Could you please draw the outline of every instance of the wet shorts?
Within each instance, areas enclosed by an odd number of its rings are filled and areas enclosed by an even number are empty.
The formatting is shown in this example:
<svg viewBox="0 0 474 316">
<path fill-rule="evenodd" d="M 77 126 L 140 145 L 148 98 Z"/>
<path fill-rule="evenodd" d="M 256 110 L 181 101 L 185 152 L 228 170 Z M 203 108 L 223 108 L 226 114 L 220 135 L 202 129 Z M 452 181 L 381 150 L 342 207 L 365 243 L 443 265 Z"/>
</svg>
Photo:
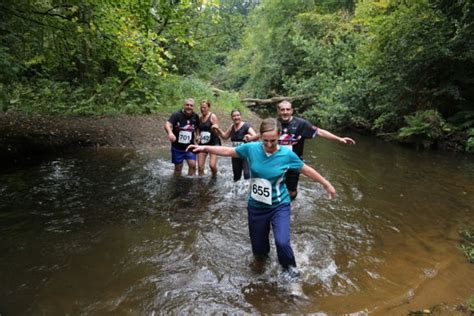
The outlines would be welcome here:
<svg viewBox="0 0 474 316">
<path fill-rule="evenodd" d="M 171 147 L 172 159 L 172 163 L 175 164 L 182 164 L 184 160 L 196 160 L 196 156 L 193 152 L 189 151 L 185 151 L 177 149 L 176 149 L 173 147 Z"/>
</svg>

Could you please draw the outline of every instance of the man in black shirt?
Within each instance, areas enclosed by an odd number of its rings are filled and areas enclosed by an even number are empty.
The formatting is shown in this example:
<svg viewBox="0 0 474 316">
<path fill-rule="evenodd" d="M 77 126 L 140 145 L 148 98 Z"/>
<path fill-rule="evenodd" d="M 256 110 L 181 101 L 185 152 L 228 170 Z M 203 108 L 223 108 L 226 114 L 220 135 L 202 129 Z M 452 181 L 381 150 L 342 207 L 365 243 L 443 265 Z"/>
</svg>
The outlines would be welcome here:
<svg viewBox="0 0 474 316">
<path fill-rule="evenodd" d="M 182 110 L 173 113 L 165 124 L 164 128 L 171 143 L 172 162 L 175 166 L 175 174 L 180 175 L 183 167 L 183 161 L 186 160 L 188 167 L 188 175 L 194 175 L 196 168 L 196 155 L 190 151 L 186 151 L 186 149 L 190 144 L 194 144 L 195 137 L 196 137 L 199 124 L 199 118 L 193 109 L 195 101 L 191 98 L 185 100 Z"/>
<path fill-rule="evenodd" d="M 292 104 L 288 101 L 282 101 L 277 106 L 278 119 L 282 125 L 282 132 L 279 138 L 279 146 L 291 146 L 294 152 L 302 159 L 304 148 L 304 142 L 306 138 L 313 138 L 317 136 L 346 144 L 355 144 L 354 140 L 348 137 L 340 137 L 333 134 L 328 131 L 315 126 L 305 119 L 293 116 L 293 111 Z M 294 200 L 297 195 L 297 188 L 299 177 L 299 172 L 289 170 L 286 175 L 286 183 L 291 199 Z"/>
</svg>

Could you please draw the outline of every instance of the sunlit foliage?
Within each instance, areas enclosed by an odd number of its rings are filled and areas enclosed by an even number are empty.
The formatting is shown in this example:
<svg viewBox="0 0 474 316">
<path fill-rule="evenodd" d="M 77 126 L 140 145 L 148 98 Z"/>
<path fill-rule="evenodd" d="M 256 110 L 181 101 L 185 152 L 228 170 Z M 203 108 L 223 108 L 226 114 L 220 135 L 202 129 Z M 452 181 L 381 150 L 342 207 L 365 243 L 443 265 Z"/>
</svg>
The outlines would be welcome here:
<svg viewBox="0 0 474 316">
<path fill-rule="evenodd" d="M 313 121 L 332 128 L 347 127 L 363 130 L 406 142 L 418 143 L 414 136 L 425 138 L 429 147 L 440 145 L 445 141 L 463 139 L 465 144 L 460 147 L 472 149 L 472 137 L 470 131 L 474 126 L 474 26 L 474 7 L 472 1 L 416 0 L 397 1 L 389 0 L 361 0 L 355 3 L 350 2 L 337 6 L 331 1 L 283 1 L 263 1 L 253 13 L 245 34 L 241 49 L 232 53 L 227 85 L 235 89 L 242 89 L 245 94 L 260 97 L 276 95 L 315 95 L 297 106 L 298 110 Z M 424 126 L 427 113 L 436 113 L 443 127 L 440 131 L 438 125 L 430 125 L 419 130 L 419 126 Z"/>
<path fill-rule="evenodd" d="M 0 100 L 2 110 L 14 108 L 32 111 L 85 114 L 126 112 L 131 113 L 148 113 L 157 111 L 171 101 L 159 87 L 173 83 L 178 91 L 180 86 L 170 75 L 200 75 L 212 71 L 217 60 L 222 65 L 225 60 L 225 52 L 238 43 L 236 28 L 241 28 L 246 12 L 255 3 L 229 0 L 216 1 L 176 0 L 74 1 L 64 3 L 50 0 L 34 1 L 17 1 L 5 0 L 0 5 Z"/>
</svg>

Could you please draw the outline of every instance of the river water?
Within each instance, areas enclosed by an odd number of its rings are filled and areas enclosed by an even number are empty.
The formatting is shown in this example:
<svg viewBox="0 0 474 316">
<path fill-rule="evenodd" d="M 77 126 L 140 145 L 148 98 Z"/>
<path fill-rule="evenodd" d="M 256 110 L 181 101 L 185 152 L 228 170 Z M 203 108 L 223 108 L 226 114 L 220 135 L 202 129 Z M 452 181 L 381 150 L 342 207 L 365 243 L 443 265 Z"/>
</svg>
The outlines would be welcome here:
<svg viewBox="0 0 474 316">
<path fill-rule="evenodd" d="M 300 193 L 293 205 L 292 242 L 302 275 L 299 284 L 288 283 L 281 276 L 273 244 L 270 260 L 263 265 L 253 262 L 247 230 L 246 201 L 248 182 L 233 183 L 230 158 L 218 158 L 220 173 L 217 179 L 206 177 L 173 177 L 168 148 L 155 153 L 117 149 L 84 149 L 74 153 L 45 157 L 31 163 L 0 169 L 0 315 L 117 314 L 121 315 L 154 314 L 265 313 L 363 314 L 398 315 L 442 304 L 453 306 L 464 303 L 474 292 L 474 265 L 468 263 L 460 248 L 460 230 L 474 227 L 474 161 L 473 157 L 413 150 L 358 136 L 357 146 L 346 146 L 322 140 L 307 141 L 304 159 L 331 181 L 338 191 L 337 199 L 329 200 L 320 186 L 303 177 L 300 182 Z"/>
</svg>

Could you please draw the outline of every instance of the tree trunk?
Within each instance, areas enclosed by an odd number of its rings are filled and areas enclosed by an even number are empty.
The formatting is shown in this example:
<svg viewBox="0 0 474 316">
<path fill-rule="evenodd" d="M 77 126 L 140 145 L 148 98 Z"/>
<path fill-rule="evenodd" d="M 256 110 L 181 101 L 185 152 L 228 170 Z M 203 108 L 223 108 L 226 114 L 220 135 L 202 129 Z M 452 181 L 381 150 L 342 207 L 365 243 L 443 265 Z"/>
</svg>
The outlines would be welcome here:
<svg viewBox="0 0 474 316">
<path fill-rule="evenodd" d="M 250 98 L 245 98 L 241 99 L 241 102 L 244 102 L 248 104 L 248 106 L 269 105 L 273 105 L 286 100 L 290 102 L 302 100 L 309 99 L 317 95 L 315 94 L 309 94 L 309 95 L 289 96 L 278 96 L 266 99 Z"/>
</svg>

